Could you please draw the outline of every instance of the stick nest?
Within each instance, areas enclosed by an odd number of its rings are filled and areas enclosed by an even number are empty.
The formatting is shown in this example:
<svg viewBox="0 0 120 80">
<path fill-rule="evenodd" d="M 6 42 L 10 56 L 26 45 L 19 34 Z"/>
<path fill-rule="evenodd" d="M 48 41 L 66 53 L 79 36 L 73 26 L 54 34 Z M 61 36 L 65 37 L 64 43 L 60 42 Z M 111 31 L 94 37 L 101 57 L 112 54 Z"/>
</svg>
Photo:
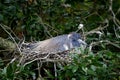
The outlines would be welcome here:
<svg viewBox="0 0 120 80">
<path fill-rule="evenodd" d="M 21 49 L 22 55 L 20 62 L 21 63 L 30 63 L 38 60 L 42 62 L 67 62 L 67 63 L 72 61 L 72 59 L 70 55 L 70 53 L 75 53 L 76 51 L 77 50 L 73 49 L 61 52 L 57 51 L 50 52 L 48 51 L 44 52 L 41 50 L 40 49 L 36 51 L 34 51 L 30 49 L 23 46 L 22 47 Z"/>
</svg>

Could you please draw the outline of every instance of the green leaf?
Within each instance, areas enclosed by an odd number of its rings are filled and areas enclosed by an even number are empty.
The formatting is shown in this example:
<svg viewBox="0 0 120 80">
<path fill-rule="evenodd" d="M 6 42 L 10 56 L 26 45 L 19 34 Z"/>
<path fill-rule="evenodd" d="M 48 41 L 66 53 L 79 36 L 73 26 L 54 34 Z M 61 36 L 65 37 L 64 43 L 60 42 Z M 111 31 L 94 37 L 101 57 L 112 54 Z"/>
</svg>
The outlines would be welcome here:
<svg viewBox="0 0 120 80">
<path fill-rule="evenodd" d="M 75 73 L 78 69 L 79 68 L 77 64 L 76 66 L 75 66 L 72 68 L 72 72 Z"/>
<path fill-rule="evenodd" d="M 2 72 L 2 74 L 6 75 L 7 71 L 7 68 L 5 66 Z"/>
<path fill-rule="evenodd" d="M 92 75 L 96 75 L 96 73 L 92 70 L 89 69 L 88 72 L 88 74 Z"/>
<path fill-rule="evenodd" d="M 92 65 L 91 64 L 91 69 L 94 71 L 96 71 L 96 66 Z"/>
<path fill-rule="evenodd" d="M 3 16 L 4 15 L 0 14 L 0 21 L 3 21 Z"/>
<path fill-rule="evenodd" d="M 5 0 L 4 3 L 9 3 L 13 1 L 10 0 Z"/>
<path fill-rule="evenodd" d="M 87 67 L 82 67 L 82 69 L 86 74 L 88 69 Z"/>
<path fill-rule="evenodd" d="M 50 73 L 51 72 L 46 69 L 44 69 L 47 74 L 50 78 L 54 78 L 52 74 Z"/>
<path fill-rule="evenodd" d="M 71 80 L 76 80 L 76 78 L 72 78 Z"/>
</svg>

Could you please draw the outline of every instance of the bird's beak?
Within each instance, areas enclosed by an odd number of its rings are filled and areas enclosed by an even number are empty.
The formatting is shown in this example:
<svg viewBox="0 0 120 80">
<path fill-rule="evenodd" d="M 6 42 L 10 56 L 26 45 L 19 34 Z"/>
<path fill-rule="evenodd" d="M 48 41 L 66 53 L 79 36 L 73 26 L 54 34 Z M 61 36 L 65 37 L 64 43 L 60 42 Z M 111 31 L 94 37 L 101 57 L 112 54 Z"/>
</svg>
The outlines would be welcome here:
<svg viewBox="0 0 120 80">
<path fill-rule="evenodd" d="M 87 43 L 80 39 L 78 39 L 78 42 L 83 45 L 87 45 Z"/>
</svg>

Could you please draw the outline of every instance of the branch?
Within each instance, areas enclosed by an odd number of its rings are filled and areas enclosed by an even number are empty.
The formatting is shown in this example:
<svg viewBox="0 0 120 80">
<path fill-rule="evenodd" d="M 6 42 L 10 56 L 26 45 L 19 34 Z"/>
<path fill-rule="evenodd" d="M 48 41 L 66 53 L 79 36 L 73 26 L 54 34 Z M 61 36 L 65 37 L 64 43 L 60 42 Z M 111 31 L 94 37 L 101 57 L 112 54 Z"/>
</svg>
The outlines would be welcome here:
<svg viewBox="0 0 120 80">
<path fill-rule="evenodd" d="M 21 55 L 21 51 L 17 43 L 11 34 L 11 33 L 8 32 L 5 27 L 8 27 L 6 25 L 0 24 L 1 28 L 10 36 L 18 50 Z"/>
<path fill-rule="evenodd" d="M 16 47 L 14 43 L 6 39 L 3 39 L 1 36 L 0 39 L 0 47 L 11 52 L 16 49 Z"/>
</svg>

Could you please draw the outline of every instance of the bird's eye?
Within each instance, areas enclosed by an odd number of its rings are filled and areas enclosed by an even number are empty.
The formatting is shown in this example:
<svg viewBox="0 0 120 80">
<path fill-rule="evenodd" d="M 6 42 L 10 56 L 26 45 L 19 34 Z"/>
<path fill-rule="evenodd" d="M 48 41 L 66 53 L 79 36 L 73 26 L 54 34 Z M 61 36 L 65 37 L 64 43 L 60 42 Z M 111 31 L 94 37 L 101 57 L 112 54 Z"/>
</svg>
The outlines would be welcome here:
<svg viewBox="0 0 120 80">
<path fill-rule="evenodd" d="M 77 40 L 73 39 L 71 40 L 74 42 Z"/>
</svg>

